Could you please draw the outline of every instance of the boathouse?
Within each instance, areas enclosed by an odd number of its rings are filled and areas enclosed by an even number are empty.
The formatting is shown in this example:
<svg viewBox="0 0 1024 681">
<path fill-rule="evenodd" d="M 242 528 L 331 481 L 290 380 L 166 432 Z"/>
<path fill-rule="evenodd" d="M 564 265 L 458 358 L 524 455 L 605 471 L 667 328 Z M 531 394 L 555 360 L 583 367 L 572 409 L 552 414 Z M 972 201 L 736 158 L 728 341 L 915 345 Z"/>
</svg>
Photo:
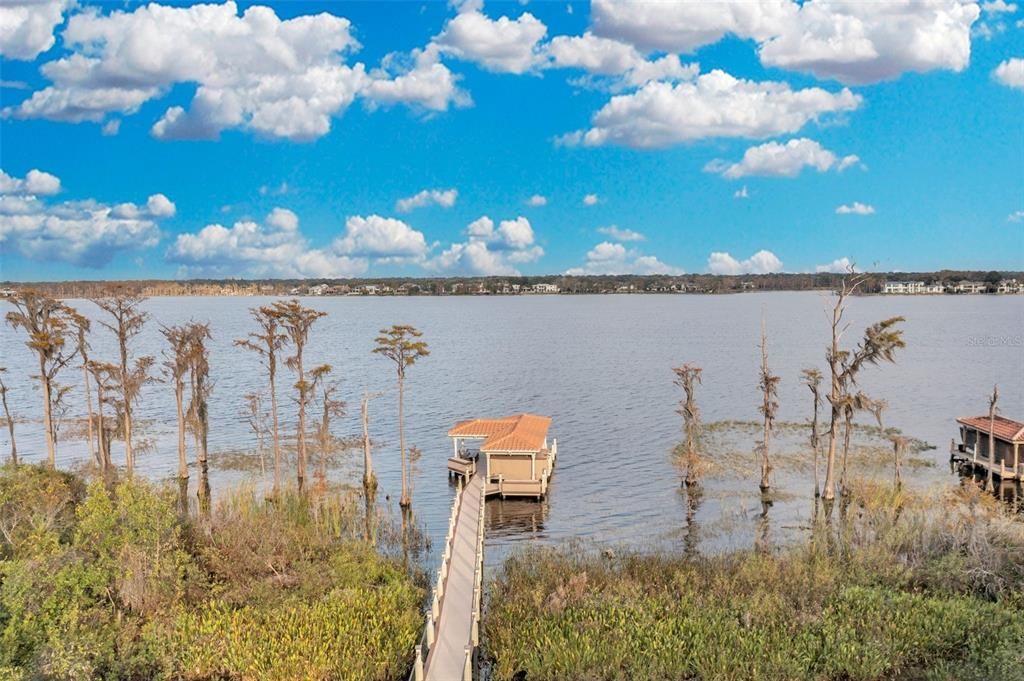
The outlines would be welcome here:
<svg viewBox="0 0 1024 681">
<path fill-rule="evenodd" d="M 963 459 L 986 471 L 989 464 L 989 435 L 991 431 L 994 446 L 993 473 L 1004 480 L 1024 480 L 1024 424 L 998 415 L 991 419 L 987 416 L 967 417 L 956 419 L 960 425 L 961 443 L 958 448 Z"/>
<path fill-rule="evenodd" d="M 548 433 L 551 422 L 550 417 L 524 413 L 497 419 L 476 419 L 460 422 L 447 432 L 453 441 L 453 457 L 448 460 L 449 473 L 463 476 L 468 479 L 479 472 L 485 479 L 485 494 L 506 497 L 531 497 L 539 499 L 545 496 L 557 454 L 557 441 L 552 439 L 549 446 Z M 467 446 L 467 442 L 479 445 L 476 449 Z"/>
</svg>

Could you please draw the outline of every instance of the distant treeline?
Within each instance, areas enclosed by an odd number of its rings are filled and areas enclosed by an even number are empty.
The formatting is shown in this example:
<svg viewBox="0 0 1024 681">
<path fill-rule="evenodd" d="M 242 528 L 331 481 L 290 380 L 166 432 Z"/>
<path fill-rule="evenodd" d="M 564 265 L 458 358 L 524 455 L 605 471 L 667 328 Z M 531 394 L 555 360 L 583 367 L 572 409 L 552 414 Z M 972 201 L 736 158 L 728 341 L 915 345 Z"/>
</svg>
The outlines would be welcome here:
<svg viewBox="0 0 1024 681">
<path fill-rule="evenodd" d="M 763 291 L 835 290 L 848 275 L 836 273 L 778 273 L 774 274 L 728 275 L 696 274 L 676 275 L 604 275 L 574 276 L 552 275 L 512 277 L 403 277 L 336 279 L 226 279 L 24 282 L 2 282 L 0 286 L 6 293 L 18 289 L 31 289 L 44 295 L 60 298 L 92 298 L 104 295 L 115 287 L 124 293 L 145 296 L 243 295 L 459 295 L 543 293 L 576 294 L 603 293 L 727 293 L 756 290 Z M 886 282 L 910 280 L 927 284 L 972 281 L 989 283 L 993 289 L 1002 280 L 1015 279 L 1024 280 L 1024 271 L 941 270 L 933 272 L 889 272 L 868 274 L 861 289 L 865 293 L 879 293 Z M 558 288 L 538 292 L 537 285 L 551 285 Z"/>
</svg>

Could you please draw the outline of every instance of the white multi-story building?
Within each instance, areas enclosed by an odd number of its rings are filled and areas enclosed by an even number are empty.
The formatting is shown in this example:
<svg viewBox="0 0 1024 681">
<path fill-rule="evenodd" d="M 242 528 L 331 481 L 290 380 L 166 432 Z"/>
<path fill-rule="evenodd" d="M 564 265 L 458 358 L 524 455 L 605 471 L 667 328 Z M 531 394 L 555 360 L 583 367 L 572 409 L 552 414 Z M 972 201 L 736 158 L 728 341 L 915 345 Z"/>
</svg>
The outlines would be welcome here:
<svg viewBox="0 0 1024 681">
<path fill-rule="evenodd" d="M 988 286 L 985 282 L 969 281 L 960 281 L 953 288 L 954 293 L 979 294 L 987 292 Z"/>
<path fill-rule="evenodd" d="M 555 294 L 559 293 L 560 289 L 557 285 L 548 283 L 537 283 L 539 284 L 534 284 L 532 288 L 534 293 L 545 294 Z"/>
<path fill-rule="evenodd" d="M 997 287 L 997 293 L 1004 294 L 1020 294 L 1024 293 L 1024 282 L 1020 282 L 1014 278 L 1009 280 L 1002 280 Z"/>
<path fill-rule="evenodd" d="M 886 294 L 900 294 L 904 295 L 925 293 L 926 286 L 924 282 L 920 281 L 896 281 L 894 282 L 886 282 L 883 286 L 882 292 Z"/>
</svg>

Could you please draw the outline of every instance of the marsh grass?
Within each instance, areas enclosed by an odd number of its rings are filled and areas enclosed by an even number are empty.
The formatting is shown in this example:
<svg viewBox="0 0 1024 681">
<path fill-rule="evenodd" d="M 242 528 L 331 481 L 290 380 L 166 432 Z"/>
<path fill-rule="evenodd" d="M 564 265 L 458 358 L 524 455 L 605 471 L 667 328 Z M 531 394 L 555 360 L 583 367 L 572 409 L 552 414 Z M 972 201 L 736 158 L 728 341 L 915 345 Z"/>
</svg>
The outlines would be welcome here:
<svg viewBox="0 0 1024 681">
<path fill-rule="evenodd" d="M 1024 677 L 1024 525 L 1008 516 L 995 500 L 969 486 L 952 492 L 916 493 L 870 481 L 854 483 L 849 503 L 831 519 L 818 517 L 808 542 L 779 551 L 745 551 L 712 556 L 602 551 L 576 544 L 555 548 L 535 548 L 512 555 L 492 584 L 483 638 L 494 680 L 617 679 L 656 680 L 666 679 L 865 681 L 883 679 L 1010 681 Z"/>
<path fill-rule="evenodd" d="M 706 424 L 703 429 L 700 446 L 705 454 L 707 473 L 717 479 L 756 479 L 758 461 L 754 451 L 754 444 L 761 435 L 762 423 L 753 421 L 723 420 Z M 888 475 L 892 465 L 892 446 L 890 437 L 902 434 L 897 428 L 883 428 L 870 424 L 853 424 L 848 462 L 852 474 L 863 476 Z M 808 444 L 810 425 L 806 423 L 780 421 L 775 424 L 772 461 L 776 473 L 807 475 L 813 471 L 813 458 Z M 912 468 L 934 467 L 934 462 L 920 455 L 936 448 L 921 439 L 909 438 L 904 466 Z M 673 452 L 674 459 L 679 453 Z"/>
<path fill-rule="evenodd" d="M 251 485 L 223 492 L 206 515 L 182 517 L 175 489 L 135 480 L 86 482 L 77 476 L 30 466 L 0 468 L 0 667 L 0 679 L 161 679 L 285 681 L 290 679 L 388 681 L 405 678 L 420 628 L 425 579 L 414 554 L 415 522 L 408 519 L 400 526 L 386 509 L 369 505 L 357 494 L 337 486 L 325 486 L 303 496 L 290 487 L 269 502 Z M 366 539 L 371 524 L 373 541 Z"/>
</svg>

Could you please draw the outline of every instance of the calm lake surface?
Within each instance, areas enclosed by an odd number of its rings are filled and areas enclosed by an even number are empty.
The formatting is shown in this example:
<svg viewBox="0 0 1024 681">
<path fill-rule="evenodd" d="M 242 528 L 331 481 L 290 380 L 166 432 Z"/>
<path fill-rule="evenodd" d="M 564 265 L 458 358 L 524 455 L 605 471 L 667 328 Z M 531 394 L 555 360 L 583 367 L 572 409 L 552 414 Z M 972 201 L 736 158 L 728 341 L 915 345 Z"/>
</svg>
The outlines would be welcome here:
<svg viewBox="0 0 1024 681">
<path fill-rule="evenodd" d="M 424 451 L 414 483 L 414 511 L 436 546 L 444 536 L 453 488 L 447 480 L 445 461 L 453 449 L 445 431 L 458 420 L 528 411 L 551 416 L 560 454 L 546 502 L 492 501 L 488 504 L 487 562 L 493 566 L 515 545 L 579 538 L 613 546 L 676 546 L 685 542 L 687 506 L 670 453 L 681 432 L 676 409 L 682 391 L 673 385 L 672 367 L 689 361 L 705 369 L 697 395 L 704 422 L 758 419 L 759 337 L 762 317 L 768 324 L 771 367 L 780 377 L 780 421 L 804 421 L 810 417 L 810 394 L 799 378 L 802 367 L 825 368 L 824 352 L 828 339 L 827 294 L 795 292 L 706 296 L 688 295 L 482 297 L 304 298 L 302 303 L 329 313 L 313 330 L 306 364 L 332 363 L 349 408 L 334 430 L 338 437 L 359 434 L 358 401 L 364 387 L 384 394 L 371 405 L 371 427 L 381 494 L 397 500 L 400 491 L 396 420 L 397 394 L 393 364 L 370 352 L 378 329 L 398 322 L 422 329 L 432 354 L 408 371 L 406 397 L 407 441 Z M 893 315 L 904 315 L 906 347 L 895 364 L 864 370 L 860 388 L 889 402 L 885 423 L 937 447 L 916 456 L 935 464 L 905 471 L 915 485 L 956 484 L 948 465 L 948 444 L 957 433 L 956 416 L 984 413 L 993 383 L 999 383 L 1001 412 L 1008 417 L 1024 418 L 1024 297 L 969 296 L 912 297 L 876 296 L 853 299 L 847 314 L 850 326 L 843 344 L 851 346 L 869 323 Z M 137 342 L 135 353 L 160 355 L 165 344 L 158 325 L 209 320 L 213 334 L 210 363 L 215 386 L 210 406 L 214 490 L 256 475 L 216 467 L 217 454 L 255 453 L 255 439 L 245 419 L 245 393 L 263 388 L 264 376 L 256 356 L 231 346 L 253 329 L 247 310 L 271 299 L 215 298 L 153 298 L 144 303 L 153 318 Z M 749 547 L 761 525 L 754 453 L 741 462 L 751 473 L 707 479 L 703 499 L 690 520 L 702 546 L 713 549 Z M 35 361 L 18 334 L 3 324 L 0 341 L 20 452 L 26 460 L 45 460 L 38 391 L 29 377 Z M 173 392 L 168 384 L 147 385 L 137 411 L 152 446 L 138 458 L 137 469 L 156 480 L 169 477 L 177 468 Z M 799 532 L 811 513 L 812 474 L 779 474 L 780 497 L 769 514 L 777 536 Z M 58 466 L 69 467 L 88 457 L 84 440 L 61 441 Z M 287 374 L 279 385 L 283 426 L 293 438 L 294 410 Z M 113 360 L 115 346 L 109 333 L 99 327 L 94 333 L 93 358 Z M 361 454 L 355 450 L 331 478 L 359 483 Z M 72 416 L 85 412 L 80 388 L 73 395 Z M 93 317 L 98 310 L 87 301 L 68 302 Z M 82 372 L 68 369 L 60 380 L 78 384 Z M 113 459 L 123 464 L 123 446 L 113 443 Z M 6 429 L 0 435 L 0 454 L 9 451 Z"/>
</svg>

